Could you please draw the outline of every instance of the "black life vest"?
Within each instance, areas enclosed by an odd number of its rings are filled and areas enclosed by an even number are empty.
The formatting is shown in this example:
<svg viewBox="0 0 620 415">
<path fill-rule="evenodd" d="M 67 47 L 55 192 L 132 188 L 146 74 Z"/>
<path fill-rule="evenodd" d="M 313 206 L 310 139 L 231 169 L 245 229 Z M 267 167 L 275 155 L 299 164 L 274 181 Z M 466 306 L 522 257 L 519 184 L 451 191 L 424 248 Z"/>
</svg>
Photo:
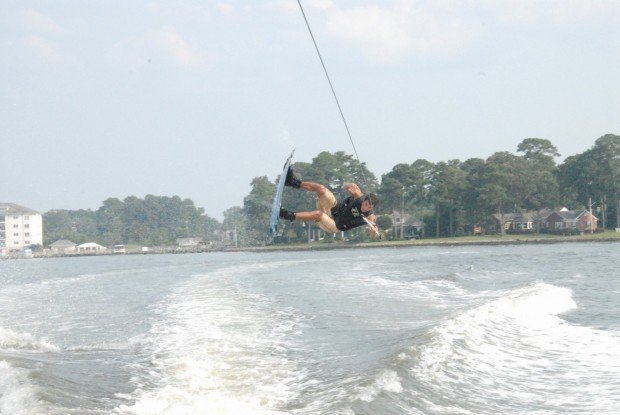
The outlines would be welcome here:
<svg viewBox="0 0 620 415">
<path fill-rule="evenodd" d="M 365 195 L 355 199 L 349 196 L 345 199 L 337 203 L 337 205 L 333 208 L 331 212 L 337 227 L 339 230 L 344 231 L 367 224 L 362 217 L 367 217 L 373 213 L 372 209 L 366 212 L 362 212 L 361 205 L 365 199 Z"/>
</svg>

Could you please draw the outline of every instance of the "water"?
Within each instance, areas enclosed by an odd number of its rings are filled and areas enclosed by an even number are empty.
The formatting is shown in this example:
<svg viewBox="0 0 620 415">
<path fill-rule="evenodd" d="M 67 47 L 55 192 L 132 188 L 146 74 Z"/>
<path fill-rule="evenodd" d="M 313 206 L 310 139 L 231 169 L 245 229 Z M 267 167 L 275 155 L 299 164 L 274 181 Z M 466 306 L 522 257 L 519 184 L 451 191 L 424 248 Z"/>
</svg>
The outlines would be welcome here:
<svg viewBox="0 0 620 415">
<path fill-rule="evenodd" d="M 620 244 L 597 243 L 557 245 L 441 248 L 433 247 L 282 253 L 232 253 L 96 257 L 0 261 L 0 414 L 555 414 L 620 414 Z"/>
</svg>

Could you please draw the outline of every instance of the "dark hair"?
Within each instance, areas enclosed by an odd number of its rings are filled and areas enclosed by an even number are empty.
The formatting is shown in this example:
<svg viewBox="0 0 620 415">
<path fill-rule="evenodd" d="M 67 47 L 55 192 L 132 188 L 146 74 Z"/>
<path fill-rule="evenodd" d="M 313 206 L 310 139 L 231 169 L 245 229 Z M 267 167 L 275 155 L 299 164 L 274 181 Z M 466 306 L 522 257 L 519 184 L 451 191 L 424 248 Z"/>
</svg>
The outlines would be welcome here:
<svg viewBox="0 0 620 415">
<path fill-rule="evenodd" d="M 370 193 L 366 195 L 365 196 L 365 200 L 367 200 L 373 207 L 379 204 L 379 199 L 376 193 Z"/>
</svg>

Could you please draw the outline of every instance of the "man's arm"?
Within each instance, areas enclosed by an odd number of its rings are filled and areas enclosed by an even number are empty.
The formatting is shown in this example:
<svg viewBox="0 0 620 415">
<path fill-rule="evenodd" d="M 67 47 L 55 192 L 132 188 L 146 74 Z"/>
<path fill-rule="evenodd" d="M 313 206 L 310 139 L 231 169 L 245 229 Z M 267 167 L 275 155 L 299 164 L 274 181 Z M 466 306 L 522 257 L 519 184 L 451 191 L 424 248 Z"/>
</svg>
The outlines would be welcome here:
<svg viewBox="0 0 620 415">
<path fill-rule="evenodd" d="M 365 222 L 366 221 L 369 234 L 369 236 L 373 239 L 375 239 L 380 236 L 379 229 L 377 225 L 376 224 L 376 214 L 372 214 L 367 217 L 364 217 Z"/>
</svg>

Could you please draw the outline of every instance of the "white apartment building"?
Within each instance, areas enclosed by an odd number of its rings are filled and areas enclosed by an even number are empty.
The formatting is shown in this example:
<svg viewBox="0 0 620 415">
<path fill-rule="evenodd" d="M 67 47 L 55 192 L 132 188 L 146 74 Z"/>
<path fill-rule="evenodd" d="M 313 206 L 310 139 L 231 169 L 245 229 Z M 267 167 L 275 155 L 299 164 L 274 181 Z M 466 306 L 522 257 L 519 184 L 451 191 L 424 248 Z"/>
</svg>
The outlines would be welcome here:
<svg viewBox="0 0 620 415">
<path fill-rule="evenodd" d="M 12 203 L 4 203 L 0 202 L 0 250 L 9 251 L 20 250 L 31 245 L 43 245 L 43 234 L 42 215 L 34 210 Z"/>
</svg>

